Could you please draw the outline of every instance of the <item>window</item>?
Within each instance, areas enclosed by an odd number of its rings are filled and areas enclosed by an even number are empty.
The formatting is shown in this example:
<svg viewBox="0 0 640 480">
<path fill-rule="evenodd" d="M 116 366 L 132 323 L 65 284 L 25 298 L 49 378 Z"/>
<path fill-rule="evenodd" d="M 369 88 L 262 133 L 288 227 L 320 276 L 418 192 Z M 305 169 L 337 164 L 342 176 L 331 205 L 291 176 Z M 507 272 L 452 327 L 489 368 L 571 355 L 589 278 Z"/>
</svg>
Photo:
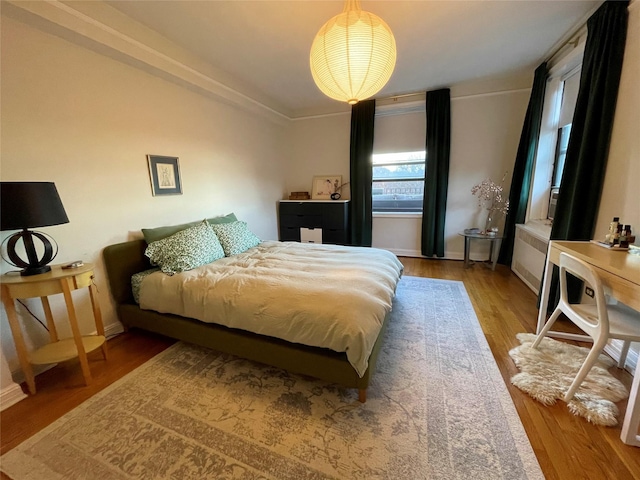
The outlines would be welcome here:
<svg viewBox="0 0 640 480">
<path fill-rule="evenodd" d="M 552 188 L 559 188 L 562 177 L 567 150 L 571 128 L 571 123 L 558 128 L 558 137 L 552 177 Z"/>
<path fill-rule="evenodd" d="M 412 152 L 406 152 L 379 154 L 373 154 L 372 208 L 374 213 L 395 212 L 422 212 L 425 172 L 425 151 L 416 151 Z"/>
<path fill-rule="evenodd" d="M 560 100 L 560 107 L 557 113 L 558 125 L 552 172 L 550 182 L 549 200 L 546 219 L 553 221 L 555 214 L 555 209 L 557 202 L 558 193 L 562 177 L 572 124 L 572 118 L 575 107 L 579 85 L 581 66 L 578 66 L 562 77 L 558 85 Z"/>
<path fill-rule="evenodd" d="M 527 216 L 527 220 L 536 220 L 543 221 L 550 226 L 550 221 L 554 217 L 559 188 L 561 182 L 579 87 L 584 42 L 580 41 L 568 54 L 556 61 L 550 70 L 546 90 L 540 136 L 536 157 Z"/>
</svg>

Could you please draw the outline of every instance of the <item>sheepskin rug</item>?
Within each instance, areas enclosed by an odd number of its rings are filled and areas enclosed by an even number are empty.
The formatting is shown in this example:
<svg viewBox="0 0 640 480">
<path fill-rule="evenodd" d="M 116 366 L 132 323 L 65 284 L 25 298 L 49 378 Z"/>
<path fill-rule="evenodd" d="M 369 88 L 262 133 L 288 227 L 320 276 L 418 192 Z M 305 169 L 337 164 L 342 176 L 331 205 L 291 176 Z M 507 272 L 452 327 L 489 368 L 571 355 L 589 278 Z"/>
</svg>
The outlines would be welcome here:
<svg viewBox="0 0 640 480">
<path fill-rule="evenodd" d="M 516 335 L 521 345 L 512 349 L 509 353 L 520 372 L 511 378 L 511 383 L 545 405 L 554 405 L 557 399 L 562 400 L 589 352 L 589 348 L 581 347 L 559 341 L 546 337 L 542 340 L 537 349 L 530 348 L 537 335 L 526 333 L 521 333 Z M 569 410 L 575 415 L 581 416 L 596 425 L 613 426 L 618 424 L 619 411 L 615 403 L 628 397 L 628 391 L 622 383 L 611 375 L 607 370 L 616 364 L 612 359 L 602 353 L 568 405 Z"/>
</svg>

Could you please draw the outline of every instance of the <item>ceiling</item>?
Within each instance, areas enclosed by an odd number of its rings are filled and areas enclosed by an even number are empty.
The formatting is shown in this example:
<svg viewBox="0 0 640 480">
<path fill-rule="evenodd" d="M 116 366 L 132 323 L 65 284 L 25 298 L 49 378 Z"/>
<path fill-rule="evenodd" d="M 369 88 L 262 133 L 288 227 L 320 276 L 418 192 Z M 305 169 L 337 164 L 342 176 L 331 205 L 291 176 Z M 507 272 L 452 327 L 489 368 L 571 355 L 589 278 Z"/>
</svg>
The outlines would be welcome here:
<svg viewBox="0 0 640 480">
<path fill-rule="evenodd" d="M 377 97 L 385 97 L 418 92 L 465 82 L 531 72 L 595 10 L 602 1 L 560 0 L 492 0 L 390 1 L 361 0 L 362 8 L 383 18 L 394 32 L 397 46 L 397 62 L 393 76 Z M 265 0 L 251 1 L 130 0 L 126 1 L 106 1 L 109 5 L 203 59 L 224 74 L 224 83 L 232 83 L 249 96 L 290 117 L 306 114 L 345 111 L 348 106 L 324 96 L 315 86 L 309 68 L 309 51 L 315 34 L 326 21 L 342 11 L 344 2 L 304 0 L 274 1 Z"/>
</svg>

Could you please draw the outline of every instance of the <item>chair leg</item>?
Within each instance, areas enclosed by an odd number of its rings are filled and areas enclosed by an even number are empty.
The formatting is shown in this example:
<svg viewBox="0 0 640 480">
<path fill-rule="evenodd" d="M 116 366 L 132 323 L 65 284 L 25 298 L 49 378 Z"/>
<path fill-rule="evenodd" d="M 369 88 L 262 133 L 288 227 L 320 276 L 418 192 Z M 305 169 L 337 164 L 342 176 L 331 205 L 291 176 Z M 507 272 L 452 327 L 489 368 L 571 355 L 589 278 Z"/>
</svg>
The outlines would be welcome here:
<svg viewBox="0 0 640 480">
<path fill-rule="evenodd" d="M 619 368 L 624 368 L 626 361 L 626 359 L 630 345 L 631 342 L 627 340 L 628 341 L 624 341 L 619 360 L 617 366 Z"/>
<path fill-rule="evenodd" d="M 568 403 L 573 397 L 575 393 L 597 360 L 603 349 L 606 342 L 606 337 L 604 341 L 600 341 L 595 344 L 590 351 L 567 392 L 565 394 L 564 401 Z"/>
<path fill-rule="evenodd" d="M 549 319 L 548 319 L 543 328 L 534 341 L 531 346 L 533 349 L 537 348 L 539 344 L 546 335 L 547 333 L 558 318 L 561 312 L 560 308 L 556 308 Z"/>
</svg>

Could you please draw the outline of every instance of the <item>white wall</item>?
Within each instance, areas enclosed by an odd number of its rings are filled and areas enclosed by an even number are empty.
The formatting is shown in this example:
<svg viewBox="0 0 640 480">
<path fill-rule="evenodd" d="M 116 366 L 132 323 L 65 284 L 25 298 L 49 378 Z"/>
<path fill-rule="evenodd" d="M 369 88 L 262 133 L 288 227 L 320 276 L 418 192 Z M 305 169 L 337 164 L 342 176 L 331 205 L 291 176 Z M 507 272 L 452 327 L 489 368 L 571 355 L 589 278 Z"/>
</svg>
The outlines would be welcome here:
<svg viewBox="0 0 640 480">
<path fill-rule="evenodd" d="M 350 171 L 349 159 L 350 153 L 350 126 L 351 118 L 350 113 L 322 116 L 293 121 L 290 127 L 288 146 L 289 150 L 288 155 L 289 161 L 286 176 L 287 193 L 294 191 L 311 191 L 312 180 L 314 175 L 342 175 L 343 183 L 349 181 Z M 350 189 L 347 185 L 342 191 L 342 199 L 350 199 Z"/>
<path fill-rule="evenodd" d="M 604 237 L 608 230 L 609 224 L 614 216 L 618 216 L 623 224 L 630 224 L 636 237 L 636 244 L 640 244 L 640 137 L 639 133 L 640 113 L 640 2 L 636 0 L 629 6 L 629 20 L 623 67 L 622 71 L 611 142 L 600 207 L 594 236 L 599 239 Z"/>
<path fill-rule="evenodd" d="M 69 224 L 41 229 L 55 238 L 61 248 L 56 263 L 79 259 L 96 264 L 100 300 L 107 329 L 114 332 L 118 327 L 101 262 L 101 251 L 104 246 L 139 236 L 141 228 L 177 223 L 235 211 L 262 239 L 277 239 L 276 202 L 291 191 L 309 190 L 314 174 L 342 174 L 344 182 L 349 180 L 350 114 L 300 119 L 283 125 L 217 101 L 27 25 L 3 15 L 1 38 L 2 109 L 0 119 L 2 154 L 1 175 L 3 181 L 55 181 L 70 219 Z M 446 238 L 446 257 L 462 259 L 462 239 L 456 233 L 469 226 L 482 226 L 486 213 L 480 211 L 469 189 L 486 177 L 496 180 L 512 168 L 529 95 L 530 77 L 500 84 L 484 81 L 452 86 L 452 142 Z M 640 206 L 636 187 L 640 182 L 640 151 L 637 130 L 640 103 L 637 85 L 640 68 L 640 9 L 637 1 L 630 6 L 630 23 L 617 112 L 597 231 L 603 232 L 614 215 L 640 229 Z M 406 255 L 419 255 L 420 218 L 374 218 L 374 245 Z M 184 195 L 153 198 L 149 183 L 146 154 L 179 156 Z M 3 308 L 1 311 L 1 351 L 14 373 L 18 367 Z M 46 332 L 20 308 L 30 347 L 46 342 Z M 75 293 L 84 332 L 92 329 L 86 292 Z M 59 300 L 53 304 L 61 332 L 65 336 L 64 309 Z M 43 319 L 39 302 L 31 300 L 28 305 Z M 11 384 L 3 378 L 0 389 Z"/>
<path fill-rule="evenodd" d="M 518 78 L 498 86 L 493 82 L 471 82 L 464 85 L 451 86 L 452 129 L 451 166 L 445 233 L 446 241 L 445 254 L 447 258 L 463 258 L 463 239 L 456 233 L 469 226 L 483 226 L 487 213 L 479 210 L 470 190 L 472 186 L 488 177 L 497 182 L 508 169 L 510 179 L 530 93 L 532 77 L 526 79 Z M 631 224 L 640 244 L 640 202 L 638 192 L 640 181 L 640 136 L 637 131 L 640 120 L 640 90 L 638 84 L 640 72 L 640 3 L 636 0 L 629 6 L 629 28 L 618 101 L 606 174 L 596 228 L 595 237 L 604 236 L 613 217 L 618 215 L 625 224 Z M 349 135 L 342 129 L 349 129 L 349 114 L 341 117 L 316 118 L 311 120 L 297 120 L 295 128 L 296 135 L 291 139 L 293 155 L 287 174 L 287 190 L 306 187 L 314 173 L 329 173 L 324 166 L 329 162 L 332 170 L 343 175 L 349 172 Z M 390 217 L 385 215 L 375 217 L 373 224 L 373 245 L 391 250 L 400 255 L 420 255 L 420 216 Z M 472 257 L 484 258 L 488 250 L 481 245 L 473 245 Z M 314 139 L 315 144 L 309 149 L 308 139 Z M 510 183 L 505 183 L 505 194 L 508 194 Z M 325 136 L 333 141 L 322 142 Z M 300 160 L 304 154 L 306 161 Z"/>
<path fill-rule="evenodd" d="M 104 320 L 109 332 L 119 329 L 102 266 L 101 252 L 104 246 L 140 236 L 140 228 L 179 223 L 234 212 L 262 239 L 277 239 L 276 202 L 285 194 L 284 167 L 286 127 L 226 105 L 17 21 L 3 16 L 1 25 L 2 107 L 1 117 L 2 181 L 54 181 L 70 220 L 68 224 L 40 229 L 55 238 L 61 250 L 54 264 L 79 259 L 96 264 L 96 279 Z M 147 163 L 146 154 L 179 156 L 184 195 L 152 197 Z M 46 343 L 47 333 L 20 307 L 19 312 L 26 327 L 30 347 Z M 2 350 L 12 371 L 17 370 L 17 361 L 5 314 L 2 308 Z M 91 314 L 86 292 L 74 292 L 84 332 L 92 332 Z M 63 301 L 54 297 L 54 316 L 59 320 L 61 336 L 69 335 Z M 27 304 L 44 320 L 39 301 L 31 299 Z M 3 263 L 3 271 L 13 268 Z"/>
<path fill-rule="evenodd" d="M 463 239 L 457 232 L 472 226 L 484 226 L 486 211 L 478 208 L 476 198 L 471 193 L 471 187 L 489 177 L 498 183 L 505 172 L 510 171 L 504 187 L 507 196 L 513 166 L 530 92 L 528 88 L 511 88 L 514 84 L 507 81 L 505 89 L 496 91 L 496 84 L 478 83 L 480 89 L 486 89 L 488 93 L 479 93 L 473 89 L 473 85 L 452 88 L 451 113 L 451 151 L 449 189 L 445 235 L 445 254 L 447 258 L 463 258 Z M 338 173 L 348 179 L 349 171 L 349 147 L 350 115 L 343 115 L 295 121 L 290 141 L 292 154 L 287 174 L 287 186 L 289 190 L 308 189 L 313 174 Z M 388 249 L 399 255 L 420 256 L 421 217 L 416 215 L 393 216 L 382 215 L 373 217 L 373 246 Z M 472 257 L 482 258 L 488 254 L 487 246 L 473 244 Z M 523 81 L 518 79 L 516 86 L 522 87 Z M 383 121 L 387 122 L 393 117 L 383 117 Z M 411 117 L 421 118 L 412 112 Z"/>
</svg>

